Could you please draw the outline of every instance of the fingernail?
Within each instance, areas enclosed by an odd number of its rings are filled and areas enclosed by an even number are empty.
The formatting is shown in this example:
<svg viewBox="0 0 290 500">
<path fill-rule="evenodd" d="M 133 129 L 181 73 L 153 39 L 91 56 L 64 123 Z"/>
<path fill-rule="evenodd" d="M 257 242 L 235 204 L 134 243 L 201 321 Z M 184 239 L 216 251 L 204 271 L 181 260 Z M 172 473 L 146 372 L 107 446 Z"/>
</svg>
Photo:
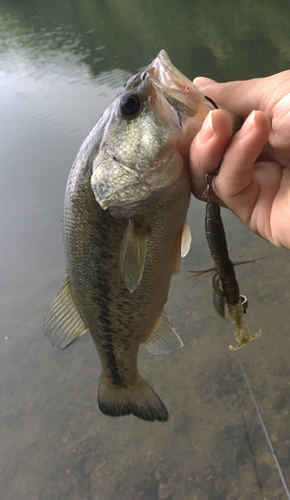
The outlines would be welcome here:
<svg viewBox="0 0 290 500">
<path fill-rule="evenodd" d="M 252 128 L 256 126 L 256 110 L 253 110 L 250 114 L 247 121 L 249 126 L 250 127 Z"/>
<path fill-rule="evenodd" d="M 204 144 L 214 136 L 215 132 L 214 128 L 213 111 L 210 111 L 207 116 L 205 122 L 202 127 L 202 128 L 199 133 L 199 143 Z"/>
<path fill-rule="evenodd" d="M 214 80 L 204 77 L 200 76 L 201 77 L 196 77 L 193 81 L 194 84 L 201 90 L 211 84 L 216 83 Z"/>
<path fill-rule="evenodd" d="M 256 126 L 256 112 L 254 109 L 247 118 L 244 125 L 238 133 L 239 135 L 243 136 L 248 134 L 252 132 L 253 128 L 257 127 Z"/>
</svg>

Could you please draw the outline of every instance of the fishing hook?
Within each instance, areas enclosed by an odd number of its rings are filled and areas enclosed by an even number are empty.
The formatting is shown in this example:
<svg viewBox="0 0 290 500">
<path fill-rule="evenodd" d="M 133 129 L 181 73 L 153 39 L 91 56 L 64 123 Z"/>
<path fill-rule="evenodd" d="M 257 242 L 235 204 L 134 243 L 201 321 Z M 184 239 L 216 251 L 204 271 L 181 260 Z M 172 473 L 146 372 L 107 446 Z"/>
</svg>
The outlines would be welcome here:
<svg viewBox="0 0 290 500">
<path fill-rule="evenodd" d="M 219 109 L 218 105 L 209 97 L 204 95 L 205 99 L 206 99 L 212 104 L 215 109 Z"/>
<path fill-rule="evenodd" d="M 245 314 L 248 307 L 248 300 L 246 296 L 244 295 L 240 295 L 239 298 L 241 303 L 243 307 L 243 310 L 244 314 Z"/>
<path fill-rule="evenodd" d="M 210 192 L 214 192 L 212 187 L 212 183 L 210 182 L 209 177 L 212 176 L 212 177 L 218 174 L 219 172 L 220 166 L 219 164 L 217 171 L 215 172 L 207 173 L 205 177 L 206 181 L 206 187 L 204 192 L 203 193 L 203 198 L 206 198 L 209 203 L 210 201 L 209 196 Z M 209 97 L 205 95 L 204 97 L 210 102 L 215 109 L 219 109 L 218 105 Z"/>
<path fill-rule="evenodd" d="M 211 172 L 206 174 L 205 177 L 206 183 L 206 187 L 203 193 L 202 197 L 207 199 L 208 203 L 210 202 L 210 198 L 209 195 L 214 192 L 210 178 L 211 176 L 211 178 L 217 175 L 218 175 L 220 168 L 220 164 L 215 172 Z"/>
</svg>

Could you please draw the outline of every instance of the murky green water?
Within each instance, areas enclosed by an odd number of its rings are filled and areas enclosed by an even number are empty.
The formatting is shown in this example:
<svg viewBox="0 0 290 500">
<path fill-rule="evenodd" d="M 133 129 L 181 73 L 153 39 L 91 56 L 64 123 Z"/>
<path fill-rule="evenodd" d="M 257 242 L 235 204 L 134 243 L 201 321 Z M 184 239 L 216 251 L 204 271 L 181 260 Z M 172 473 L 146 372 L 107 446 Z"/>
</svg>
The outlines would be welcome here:
<svg viewBox="0 0 290 500">
<path fill-rule="evenodd" d="M 236 357 L 227 347 L 233 339 L 231 325 L 222 321 L 212 308 L 210 279 L 195 285 L 185 269 L 200 269 L 212 266 L 203 231 L 204 204 L 193 200 L 189 220 L 193 236 L 193 246 L 181 273 L 173 278 L 169 303 L 171 318 L 185 345 L 182 350 L 164 357 L 152 357 L 141 348 L 139 363 L 141 371 L 163 400 L 171 414 L 168 424 L 146 423 L 133 417 L 111 419 L 100 414 L 97 403 L 97 391 L 100 363 L 91 338 L 87 334 L 65 352 L 54 350 L 43 337 L 42 324 L 46 311 L 63 278 L 65 265 L 60 224 L 66 180 L 73 160 L 81 143 L 128 76 L 149 63 L 162 47 L 167 50 L 176 66 L 191 78 L 200 74 L 222 80 L 263 76 L 288 68 L 290 59 L 289 3 L 285 1 L 170 1 L 112 0 L 106 1 L 0 1 L 0 174 L 1 323 L 0 336 L 0 490 L 2 500 L 247 500 L 252 499 L 283 500 L 287 497 Z M 264 335 L 239 353 L 287 482 L 290 486 L 290 432 L 288 423 L 290 408 L 290 274 L 289 251 L 278 249 L 252 235 L 231 213 L 223 213 L 232 259 L 267 257 L 262 261 L 237 268 L 241 291 L 247 294 L 250 304 L 247 320 L 253 330 L 262 329 Z"/>
</svg>

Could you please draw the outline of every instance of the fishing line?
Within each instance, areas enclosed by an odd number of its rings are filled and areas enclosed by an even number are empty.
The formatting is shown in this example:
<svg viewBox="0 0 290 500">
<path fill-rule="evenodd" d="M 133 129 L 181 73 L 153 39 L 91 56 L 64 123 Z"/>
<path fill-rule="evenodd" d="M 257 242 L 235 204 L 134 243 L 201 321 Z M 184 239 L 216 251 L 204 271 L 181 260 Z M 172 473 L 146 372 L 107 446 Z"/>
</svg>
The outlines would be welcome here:
<svg viewBox="0 0 290 500">
<path fill-rule="evenodd" d="M 254 404 L 255 408 L 267 441 L 273 457 L 279 474 L 284 488 L 287 496 L 288 500 L 290 500 L 290 495 L 287 484 L 284 477 L 283 473 L 278 460 L 273 446 L 265 424 L 263 420 L 262 415 L 259 408 L 251 386 L 250 382 L 243 365 L 239 356 L 237 352 L 235 352 L 236 357 L 244 378 L 250 394 L 252 400 Z"/>
</svg>

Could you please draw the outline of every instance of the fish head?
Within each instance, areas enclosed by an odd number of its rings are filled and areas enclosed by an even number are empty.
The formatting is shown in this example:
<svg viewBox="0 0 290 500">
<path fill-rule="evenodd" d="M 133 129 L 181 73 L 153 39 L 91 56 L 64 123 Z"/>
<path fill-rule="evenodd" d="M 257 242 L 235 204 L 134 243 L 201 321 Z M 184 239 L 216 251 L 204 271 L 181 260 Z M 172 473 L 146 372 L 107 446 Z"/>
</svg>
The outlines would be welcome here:
<svg viewBox="0 0 290 500">
<path fill-rule="evenodd" d="M 188 121 L 197 115 L 204 102 L 204 97 L 190 81 L 172 65 L 165 51 L 161 51 L 155 60 L 146 69 L 131 77 L 103 115 L 103 126 L 101 142 L 92 162 L 91 186 L 97 201 L 102 208 L 119 207 L 129 208 L 158 195 L 165 189 L 177 182 L 187 165 L 189 144 L 198 129 L 193 133 L 191 128 L 186 126 Z"/>
</svg>

